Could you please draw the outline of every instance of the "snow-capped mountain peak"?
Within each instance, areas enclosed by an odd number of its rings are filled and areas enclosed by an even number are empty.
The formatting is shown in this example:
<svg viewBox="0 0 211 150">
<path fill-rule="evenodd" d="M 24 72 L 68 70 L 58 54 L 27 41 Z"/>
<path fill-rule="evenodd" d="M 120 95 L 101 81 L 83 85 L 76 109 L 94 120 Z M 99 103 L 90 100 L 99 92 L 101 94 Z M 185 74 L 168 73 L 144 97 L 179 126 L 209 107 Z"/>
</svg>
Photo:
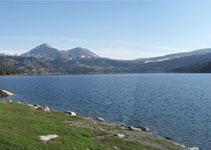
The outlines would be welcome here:
<svg viewBox="0 0 211 150">
<path fill-rule="evenodd" d="M 77 48 L 74 48 L 70 50 L 67 51 L 67 53 L 73 57 L 78 58 L 99 58 L 99 56 L 92 52 L 88 49 L 80 47 L 75 47 Z"/>
<path fill-rule="evenodd" d="M 98 58 L 99 56 L 87 49 L 86 48 L 78 47 L 68 50 L 59 50 L 55 48 L 52 47 L 46 43 L 39 45 L 34 48 L 28 52 L 21 55 L 21 56 L 26 57 L 46 58 L 52 59 L 60 57 L 65 55 L 69 57 L 80 58 Z"/>
<path fill-rule="evenodd" d="M 39 45 L 34 48 L 34 49 L 38 49 L 42 47 L 49 48 L 53 48 L 51 46 L 46 43 Z"/>
<path fill-rule="evenodd" d="M 49 45 L 45 43 L 43 44 L 42 44 L 38 46 L 37 46 L 28 52 L 23 54 L 22 56 L 26 57 L 30 57 L 43 58 L 49 58 L 51 59 L 59 57 L 62 55 L 60 51 L 58 49 L 54 48 Z"/>
</svg>

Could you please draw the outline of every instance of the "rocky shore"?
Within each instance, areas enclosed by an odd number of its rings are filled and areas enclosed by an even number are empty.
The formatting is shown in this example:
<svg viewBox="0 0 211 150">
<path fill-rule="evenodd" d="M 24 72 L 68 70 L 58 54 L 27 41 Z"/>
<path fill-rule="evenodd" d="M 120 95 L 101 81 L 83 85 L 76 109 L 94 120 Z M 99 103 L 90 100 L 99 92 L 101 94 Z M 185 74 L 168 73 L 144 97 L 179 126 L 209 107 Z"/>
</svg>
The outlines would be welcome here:
<svg viewBox="0 0 211 150">
<path fill-rule="evenodd" d="M 82 118 L 82 120 L 70 121 L 65 121 L 65 122 L 68 126 L 82 128 L 86 128 L 90 129 L 95 132 L 96 131 L 98 131 L 108 133 L 104 135 L 103 135 L 96 137 L 100 139 L 107 137 L 109 133 L 109 136 L 117 137 L 121 139 L 123 139 L 127 141 L 137 142 L 147 146 L 150 146 L 156 149 L 165 150 L 169 150 L 173 149 L 178 150 L 199 150 L 199 148 L 197 147 L 188 148 L 181 144 L 176 143 L 172 141 L 171 137 L 167 137 L 163 138 L 155 135 L 149 132 L 151 130 L 147 127 L 141 126 L 141 125 L 136 127 L 132 126 L 131 125 L 127 126 L 123 124 L 119 125 L 108 123 L 102 118 L 89 118 L 85 117 L 77 116 L 77 113 L 72 111 L 66 111 L 68 112 L 64 112 L 67 116 L 76 117 L 76 116 Z M 23 104 L 32 108 L 36 111 L 41 111 L 50 112 L 50 108 L 47 106 L 42 106 L 38 104 L 33 105 L 31 104 Z M 45 142 L 59 137 L 59 135 L 55 134 L 51 135 L 40 135 L 36 137 L 40 139 Z M 13 100 L 9 100 L 10 103 L 13 103 Z M 22 104 L 21 102 L 17 102 L 17 103 Z"/>
<path fill-rule="evenodd" d="M 72 120 L 67 119 L 67 120 L 63 122 L 69 127 L 89 129 L 92 133 L 96 134 L 96 140 L 100 141 L 106 139 L 110 138 L 111 139 L 116 137 L 125 141 L 131 142 L 135 142 L 147 147 L 151 147 L 152 149 L 161 150 L 200 150 L 198 149 L 200 148 L 196 147 L 189 148 L 171 141 L 172 139 L 171 137 L 167 137 L 163 138 L 159 136 L 154 135 L 148 131 L 150 131 L 150 129 L 149 128 L 141 125 L 138 126 L 124 125 L 125 124 L 119 125 L 108 123 L 102 118 L 89 118 L 85 117 L 77 116 L 77 113 L 72 111 L 66 111 L 68 112 L 64 112 L 64 115 L 71 117 Z M 15 102 L 10 99 L 7 103 L 14 104 L 25 105 L 33 109 L 33 111 L 51 113 L 50 108 L 48 106 L 44 106 L 37 104 L 24 104 L 19 101 Z M 56 133 L 51 134 L 41 135 L 37 135 L 36 138 L 46 143 L 47 142 L 58 138 L 62 135 L 60 135 L 55 132 Z M 0 90 L 0 97 L 12 96 L 14 94 L 5 90 Z M 113 149 L 122 149 L 119 147 L 114 145 Z M 52 112 L 52 113 L 56 113 L 57 112 Z M 77 118 L 78 119 L 73 119 L 73 118 Z"/>
</svg>

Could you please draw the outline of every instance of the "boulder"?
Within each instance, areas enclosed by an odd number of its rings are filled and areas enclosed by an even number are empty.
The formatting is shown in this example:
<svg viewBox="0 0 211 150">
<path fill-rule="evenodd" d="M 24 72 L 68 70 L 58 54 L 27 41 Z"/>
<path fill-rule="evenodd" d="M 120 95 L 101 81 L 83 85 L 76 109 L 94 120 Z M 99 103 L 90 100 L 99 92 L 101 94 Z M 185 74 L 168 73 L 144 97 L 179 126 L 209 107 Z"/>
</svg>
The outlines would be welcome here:
<svg viewBox="0 0 211 150">
<path fill-rule="evenodd" d="M 142 131 L 142 129 L 134 127 L 135 126 L 128 126 L 128 129 L 132 131 Z"/>
<path fill-rule="evenodd" d="M 44 111 L 44 109 L 41 105 L 40 107 L 36 107 L 35 106 L 36 110 Z"/>
<path fill-rule="evenodd" d="M 105 122 L 106 121 L 102 118 L 96 118 L 97 121 L 101 122 Z"/>
<path fill-rule="evenodd" d="M 40 107 L 41 106 L 37 104 L 33 105 L 36 107 Z"/>
<path fill-rule="evenodd" d="M 165 137 L 165 139 L 169 140 L 173 140 L 172 139 L 171 137 Z"/>
<path fill-rule="evenodd" d="M 200 150 L 200 148 L 198 147 L 191 147 L 193 148 L 188 148 L 188 150 Z"/>
<path fill-rule="evenodd" d="M 126 136 L 122 134 L 116 134 L 114 135 L 120 138 L 124 138 Z"/>
<path fill-rule="evenodd" d="M 13 102 L 10 98 L 9 102 L 12 103 Z"/>
<path fill-rule="evenodd" d="M 47 142 L 47 141 L 60 137 L 58 135 L 41 135 L 43 136 L 38 136 L 36 137 L 45 142 Z"/>
<path fill-rule="evenodd" d="M 36 110 L 39 108 L 37 106 L 33 106 L 33 109 Z"/>
<path fill-rule="evenodd" d="M 47 106 L 43 106 L 36 104 L 33 106 L 34 110 L 37 110 L 50 112 L 50 108 Z"/>
<path fill-rule="evenodd" d="M 2 97 L 13 96 L 14 94 L 5 90 L 2 90 L 1 88 L 0 93 L 0 97 Z"/>
<path fill-rule="evenodd" d="M 68 114 L 70 116 L 77 116 L 77 114 L 75 112 L 71 111 L 67 111 L 66 114 Z"/>
<path fill-rule="evenodd" d="M 33 107 L 33 105 L 31 104 L 27 104 L 27 106 Z"/>
<path fill-rule="evenodd" d="M 118 126 L 121 127 L 119 128 L 125 129 L 128 127 L 124 124 L 122 124 Z"/>
<path fill-rule="evenodd" d="M 123 127 L 127 126 L 124 124 L 119 125 L 122 127 Z"/>
<path fill-rule="evenodd" d="M 49 112 L 50 110 L 51 109 L 47 106 L 43 106 L 43 111 L 45 111 Z"/>
<path fill-rule="evenodd" d="M 151 130 L 147 127 L 141 126 L 137 126 L 137 128 L 139 128 L 143 131 L 148 131 Z"/>
</svg>

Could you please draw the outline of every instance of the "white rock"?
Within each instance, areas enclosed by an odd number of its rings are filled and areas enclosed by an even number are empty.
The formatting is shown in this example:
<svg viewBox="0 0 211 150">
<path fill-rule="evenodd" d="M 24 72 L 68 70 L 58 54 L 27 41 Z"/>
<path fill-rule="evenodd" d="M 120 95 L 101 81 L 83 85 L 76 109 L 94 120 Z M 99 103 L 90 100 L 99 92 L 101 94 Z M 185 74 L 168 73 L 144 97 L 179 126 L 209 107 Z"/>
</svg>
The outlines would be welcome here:
<svg viewBox="0 0 211 150">
<path fill-rule="evenodd" d="M 48 111 L 49 113 L 50 109 L 51 108 L 45 108 L 44 111 Z"/>
<path fill-rule="evenodd" d="M 0 90 L 0 97 L 2 97 L 13 96 L 14 94 L 5 90 Z"/>
<path fill-rule="evenodd" d="M 36 137 L 43 141 L 45 141 L 45 142 L 50 140 L 53 139 L 60 137 L 57 135 L 41 135 L 43 136 L 38 136 Z"/>
<path fill-rule="evenodd" d="M 120 138 L 124 138 L 126 136 L 122 134 L 116 134 L 114 135 Z"/>
<path fill-rule="evenodd" d="M 43 107 L 43 111 L 45 111 L 49 112 L 50 110 L 51 109 L 47 106 L 43 106 L 42 109 Z"/>
<path fill-rule="evenodd" d="M 75 112 L 71 111 L 67 111 L 66 113 L 71 116 L 77 116 L 77 114 Z"/>
<path fill-rule="evenodd" d="M 27 104 L 27 106 L 33 107 L 33 105 L 31 104 Z"/>
<path fill-rule="evenodd" d="M 33 106 L 33 107 L 36 111 L 38 107 L 37 106 Z"/>
<path fill-rule="evenodd" d="M 132 131 L 143 131 L 139 128 L 137 128 L 132 126 L 128 126 L 128 129 Z"/>
<path fill-rule="evenodd" d="M 143 131 L 148 131 L 151 130 L 147 127 L 141 126 L 136 127 L 139 128 Z"/>
<path fill-rule="evenodd" d="M 97 120 L 101 122 L 105 122 L 106 121 L 102 118 L 97 118 Z"/>
<path fill-rule="evenodd" d="M 34 110 L 37 110 L 50 112 L 50 108 L 47 106 L 42 106 L 37 104 L 33 106 Z"/>
<path fill-rule="evenodd" d="M 191 147 L 193 148 L 188 148 L 188 150 L 200 150 L 199 147 Z"/>
<path fill-rule="evenodd" d="M 40 107 L 41 106 L 37 104 L 33 105 L 36 107 Z"/>
</svg>

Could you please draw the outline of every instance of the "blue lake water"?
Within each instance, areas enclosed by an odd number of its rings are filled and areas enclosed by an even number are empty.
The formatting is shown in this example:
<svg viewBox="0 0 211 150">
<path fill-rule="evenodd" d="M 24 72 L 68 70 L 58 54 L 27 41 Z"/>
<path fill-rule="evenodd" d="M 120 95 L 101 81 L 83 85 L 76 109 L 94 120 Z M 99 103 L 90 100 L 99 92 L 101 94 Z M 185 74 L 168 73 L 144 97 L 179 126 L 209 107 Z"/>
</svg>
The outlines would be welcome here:
<svg viewBox="0 0 211 150">
<path fill-rule="evenodd" d="M 172 137 L 176 142 L 190 146 L 195 146 L 199 147 L 203 150 L 211 150 L 211 74 L 131 74 L 129 75 L 72 75 L 50 76 L 31 76 L 9 77 L 0 77 L 0 88 L 13 92 L 16 95 L 10 98 L 10 99 L 27 103 L 47 105 L 55 111 L 61 111 L 72 110 L 83 116 L 96 117 L 103 117 L 107 122 L 118 123 L 123 123 L 129 125 L 144 125 L 150 128 L 151 132 L 158 135 Z"/>
</svg>

